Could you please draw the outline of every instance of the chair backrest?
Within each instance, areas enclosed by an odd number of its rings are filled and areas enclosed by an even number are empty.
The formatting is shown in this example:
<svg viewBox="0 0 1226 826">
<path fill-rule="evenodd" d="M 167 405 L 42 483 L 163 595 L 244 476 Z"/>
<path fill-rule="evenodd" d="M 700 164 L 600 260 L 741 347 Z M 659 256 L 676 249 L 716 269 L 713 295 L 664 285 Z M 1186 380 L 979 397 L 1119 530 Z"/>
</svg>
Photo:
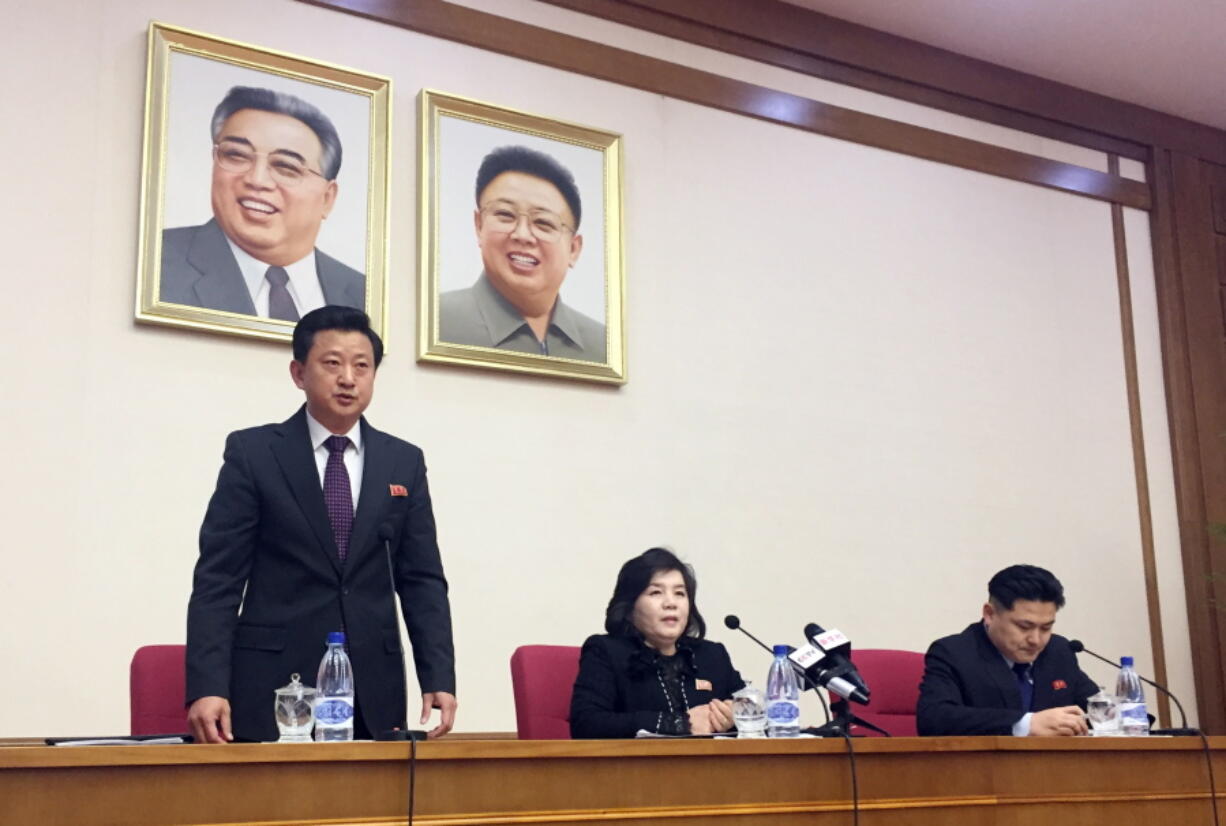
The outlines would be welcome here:
<svg viewBox="0 0 1226 826">
<path fill-rule="evenodd" d="M 131 735 L 188 733 L 185 704 L 185 645 L 151 645 L 138 648 L 132 659 L 130 669 L 130 731 Z"/>
<path fill-rule="evenodd" d="M 559 739 L 570 739 L 569 712 L 573 686 L 578 673 L 580 648 L 575 646 L 529 645 L 516 648 L 510 662 L 517 723 L 518 738 L 526 740 Z"/>
<path fill-rule="evenodd" d="M 870 688 L 871 700 L 867 706 L 852 704 L 852 712 L 866 721 L 878 726 L 896 737 L 917 737 L 916 720 L 916 708 L 919 696 L 919 685 L 924 671 L 924 654 L 912 651 L 881 649 L 852 650 L 851 658 Z M 858 727 L 855 733 L 869 736 L 882 736 L 869 729 Z"/>
</svg>

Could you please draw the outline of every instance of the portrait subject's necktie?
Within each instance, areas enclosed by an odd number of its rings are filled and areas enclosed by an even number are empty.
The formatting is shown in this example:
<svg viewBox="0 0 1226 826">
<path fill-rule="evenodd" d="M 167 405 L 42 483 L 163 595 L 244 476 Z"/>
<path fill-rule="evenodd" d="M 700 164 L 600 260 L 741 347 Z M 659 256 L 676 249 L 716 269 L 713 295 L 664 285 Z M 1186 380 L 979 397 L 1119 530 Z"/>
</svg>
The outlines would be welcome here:
<svg viewBox="0 0 1226 826">
<path fill-rule="evenodd" d="M 1031 664 L 1019 663 L 1014 663 L 1012 668 L 1016 676 L 1021 697 L 1023 711 L 1029 712 L 1032 708 L 1033 702 L 1033 692 L 1034 688 L 1027 676 Z"/>
<path fill-rule="evenodd" d="M 350 480 L 348 472 L 343 460 L 345 450 L 350 444 L 349 437 L 332 435 L 324 442 L 329 452 L 324 474 L 323 490 L 325 502 L 340 560 L 344 562 L 347 556 L 354 514 Z"/>
<path fill-rule="evenodd" d="M 284 268 L 271 265 L 264 276 L 269 283 L 269 317 L 275 319 L 295 322 L 299 320 L 299 315 L 292 298 L 287 288 L 288 274 Z"/>
</svg>

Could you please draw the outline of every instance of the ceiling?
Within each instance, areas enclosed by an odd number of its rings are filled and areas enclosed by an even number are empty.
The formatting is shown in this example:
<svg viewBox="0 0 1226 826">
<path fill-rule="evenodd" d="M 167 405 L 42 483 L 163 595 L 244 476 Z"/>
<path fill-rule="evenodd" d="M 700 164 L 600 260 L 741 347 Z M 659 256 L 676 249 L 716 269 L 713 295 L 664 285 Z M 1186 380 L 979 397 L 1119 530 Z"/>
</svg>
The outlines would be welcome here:
<svg viewBox="0 0 1226 826">
<path fill-rule="evenodd" d="M 951 0 L 785 0 L 790 3 L 868 27 L 1221 128 L 1226 130 L 1226 2 L 1215 0 Z"/>
</svg>

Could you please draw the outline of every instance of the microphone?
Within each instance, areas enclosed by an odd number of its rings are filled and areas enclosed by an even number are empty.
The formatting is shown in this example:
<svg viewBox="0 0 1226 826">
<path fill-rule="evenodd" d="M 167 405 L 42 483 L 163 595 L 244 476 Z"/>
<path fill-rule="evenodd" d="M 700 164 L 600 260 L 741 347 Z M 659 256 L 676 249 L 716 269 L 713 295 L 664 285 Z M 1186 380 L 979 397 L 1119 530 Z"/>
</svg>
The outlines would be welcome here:
<svg viewBox="0 0 1226 826">
<path fill-rule="evenodd" d="M 389 576 L 389 584 L 391 592 L 391 604 L 392 626 L 393 631 L 399 637 L 400 618 L 396 610 L 396 584 L 390 542 L 395 536 L 395 527 L 390 521 L 383 521 L 377 529 L 377 536 L 384 546 Z M 376 734 L 374 739 L 382 741 L 425 741 L 427 732 L 408 729 L 407 722 L 402 719 L 402 725 Z"/>
<path fill-rule="evenodd" d="M 1158 735 L 1194 735 L 1199 734 L 1198 730 L 1187 726 L 1186 716 L 1182 705 L 1173 693 L 1163 686 L 1137 673 L 1140 680 L 1160 691 L 1171 699 L 1175 704 L 1181 716 L 1181 727 L 1174 729 L 1155 729 L 1150 732 Z M 1117 669 L 1121 667 L 1118 663 L 1087 648 L 1081 640 L 1074 639 L 1069 641 L 1069 647 L 1075 654 L 1084 652 Z"/>
<path fill-rule="evenodd" d="M 820 625 L 810 622 L 804 628 L 805 637 L 813 642 L 832 656 L 836 654 L 846 658 L 851 652 L 850 640 L 837 629 L 825 630 Z"/>
<path fill-rule="evenodd" d="M 868 704 L 871 691 L 849 657 L 851 645 L 847 637 L 835 628 L 827 631 L 815 623 L 805 625 L 804 634 L 810 642 L 792 655 L 792 659 L 813 674 L 816 682 L 841 697 L 862 704 Z"/>
<path fill-rule="evenodd" d="M 724 624 L 728 629 L 741 631 L 774 658 L 774 650 L 741 626 L 739 618 L 735 615 L 727 615 L 724 620 Z M 829 709 L 825 699 L 817 689 L 819 685 L 813 681 L 803 667 L 793 660 L 793 665 L 799 675 L 814 691 L 821 703 L 824 715 L 828 724 L 830 720 Z"/>
<path fill-rule="evenodd" d="M 739 618 L 735 615 L 727 615 L 724 620 L 726 627 L 732 630 L 739 630 L 751 639 L 760 647 L 774 658 L 774 651 L 772 647 L 768 646 L 741 626 Z M 803 679 L 816 691 L 818 686 L 806 671 L 806 667 L 797 660 L 795 656 L 797 649 L 791 646 L 787 646 L 789 650 L 789 657 L 799 676 Z"/>
<path fill-rule="evenodd" d="M 773 656 L 773 649 L 741 626 L 739 617 L 735 615 L 727 615 L 724 620 L 725 626 L 731 630 L 738 630 L 747 636 L 762 648 Z"/>
<path fill-rule="evenodd" d="M 851 714 L 848 703 L 834 705 L 839 714 L 833 721 L 825 696 L 818 690 L 820 686 L 841 697 L 863 703 L 868 703 L 869 693 L 867 685 L 849 662 L 847 670 L 840 672 L 833 668 L 822 668 L 821 664 L 829 655 L 810 642 L 798 650 L 789 646 L 789 660 L 807 686 L 813 689 L 819 700 L 826 721 L 824 725 L 805 730 L 820 737 L 831 736 L 849 736 L 853 723 L 876 731 L 885 736 L 891 736 L 888 732 Z M 739 630 L 774 657 L 772 648 L 741 627 L 739 618 L 735 615 L 726 615 L 724 625 L 731 630 Z M 850 643 L 838 631 L 822 632 L 838 634 L 846 644 L 846 649 L 850 651 Z M 811 626 L 820 631 L 820 626 Z"/>
</svg>

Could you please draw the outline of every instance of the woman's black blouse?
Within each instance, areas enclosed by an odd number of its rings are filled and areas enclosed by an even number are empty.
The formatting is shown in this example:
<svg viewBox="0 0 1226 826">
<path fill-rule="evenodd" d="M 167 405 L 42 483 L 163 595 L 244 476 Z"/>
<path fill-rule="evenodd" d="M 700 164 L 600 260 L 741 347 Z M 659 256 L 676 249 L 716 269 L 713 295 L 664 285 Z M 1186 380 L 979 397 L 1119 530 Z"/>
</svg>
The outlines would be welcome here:
<svg viewBox="0 0 1226 826">
<path fill-rule="evenodd" d="M 633 738 L 639 730 L 665 734 L 688 733 L 688 709 L 705 704 L 714 698 L 727 700 L 745 684 L 720 643 L 685 637 L 677 642 L 677 655 L 665 658 L 636 638 L 594 635 L 583 644 L 570 710 L 570 725 L 573 738 Z"/>
</svg>

